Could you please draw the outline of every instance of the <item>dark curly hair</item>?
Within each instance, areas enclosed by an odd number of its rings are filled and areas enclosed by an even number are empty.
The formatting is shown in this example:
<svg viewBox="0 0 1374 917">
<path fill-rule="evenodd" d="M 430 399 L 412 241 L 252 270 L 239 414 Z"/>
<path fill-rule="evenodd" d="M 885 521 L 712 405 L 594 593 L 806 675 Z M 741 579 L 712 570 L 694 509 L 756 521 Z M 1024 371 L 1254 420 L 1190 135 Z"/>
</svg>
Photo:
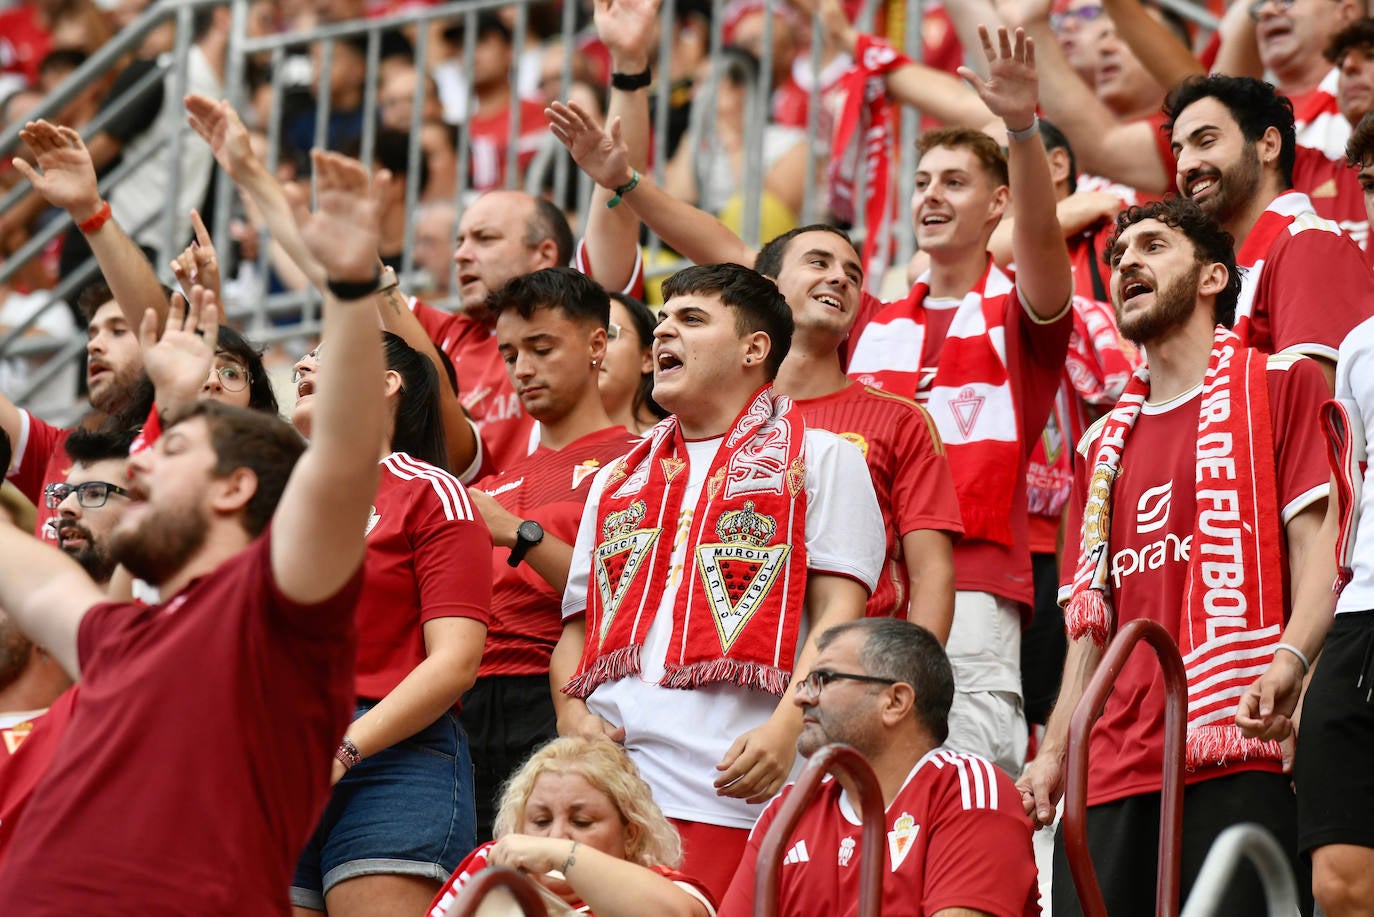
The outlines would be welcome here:
<svg viewBox="0 0 1374 917">
<path fill-rule="evenodd" d="M 1115 228 L 1102 253 L 1103 261 L 1114 269 L 1118 260 L 1114 255 L 1117 240 L 1126 229 L 1140 222 L 1153 219 L 1181 232 L 1193 244 L 1195 262 L 1202 265 L 1221 263 L 1227 271 L 1227 285 L 1218 293 L 1214 306 L 1214 321 L 1229 328 L 1234 323 L 1236 307 L 1241 287 L 1241 276 L 1236 263 L 1233 237 L 1204 212 L 1189 198 L 1171 197 L 1164 200 L 1131 206 L 1117 215 Z"/>
<path fill-rule="evenodd" d="M 1186 108 L 1205 98 L 1214 98 L 1227 108 L 1248 143 L 1256 143 L 1271 126 L 1279 131 L 1281 143 L 1278 165 L 1285 191 L 1292 187 L 1296 147 L 1293 107 L 1289 99 L 1280 95 L 1271 84 L 1253 78 L 1218 75 L 1189 77 L 1172 89 L 1165 100 L 1163 111 L 1166 119 L 1160 130 L 1171 137 L 1176 119 Z"/>
</svg>

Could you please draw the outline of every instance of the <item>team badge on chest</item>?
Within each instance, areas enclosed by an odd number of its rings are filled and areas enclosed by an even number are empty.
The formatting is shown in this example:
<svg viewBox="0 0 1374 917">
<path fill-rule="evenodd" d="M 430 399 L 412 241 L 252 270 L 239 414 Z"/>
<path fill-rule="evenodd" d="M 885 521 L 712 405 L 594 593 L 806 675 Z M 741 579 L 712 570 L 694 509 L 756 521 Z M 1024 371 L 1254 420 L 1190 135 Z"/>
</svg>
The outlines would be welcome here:
<svg viewBox="0 0 1374 917">
<path fill-rule="evenodd" d="M 754 501 L 745 501 L 742 508 L 721 515 L 715 528 L 720 543 L 699 545 L 696 550 L 698 568 L 711 609 L 723 652 L 728 653 L 742 630 L 775 586 L 791 548 L 788 544 L 769 545 L 776 534 L 777 525 L 772 517 L 756 512 Z"/>
<path fill-rule="evenodd" d="M 596 546 L 593 559 L 596 584 L 603 608 L 598 636 L 598 645 L 603 644 L 611 624 L 631 584 L 639 574 L 659 534 L 659 529 L 641 529 L 647 510 L 644 500 L 637 500 L 626 509 L 608 514 L 602 524 L 602 542 Z"/>
<path fill-rule="evenodd" d="M 911 814 L 903 812 L 894 823 L 893 828 L 887 835 L 892 873 L 896 872 L 912 849 L 920 828 Z"/>
</svg>

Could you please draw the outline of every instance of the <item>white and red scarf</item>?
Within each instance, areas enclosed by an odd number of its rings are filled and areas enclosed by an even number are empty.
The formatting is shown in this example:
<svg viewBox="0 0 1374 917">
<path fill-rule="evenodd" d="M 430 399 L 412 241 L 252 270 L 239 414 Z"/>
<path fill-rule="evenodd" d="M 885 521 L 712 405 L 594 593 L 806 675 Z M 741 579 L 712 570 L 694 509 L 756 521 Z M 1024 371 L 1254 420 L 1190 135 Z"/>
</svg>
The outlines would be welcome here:
<svg viewBox="0 0 1374 917">
<path fill-rule="evenodd" d="M 723 438 L 697 499 L 688 536 L 688 557 L 671 611 L 672 629 L 662 686 L 689 689 L 709 682 L 728 682 L 782 696 L 789 683 L 802 620 L 806 581 L 804 423 L 790 398 L 775 393 L 770 385 L 757 392 Z M 577 672 L 563 691 L 586 699 L 599 684 L 640 673 L 642 649 L 669 579 L 676 531 L 689 476 L 686 445 L 674 415 L 659 423 L 610 473 L 597 506 L 598 534 L 592 553 L 593 574 L 588 590 L 585 649 Z"/>
<path fill-rule="evenodd" d="M 859 382 L 919 401 L 932 414 L 946 448 L 966 536 L 1012 546 L 1013 538 L 1009 520 L 1022 452 L 1017 411 L 1007 366 L 1005 316 L 1014 284 L 989 258 L 988 268 L 979 284 L 964 297 L 951 323 L 935 367 L 922 366 L 926 316 L 924 303 L 929 291 L 929 273 L 923 274 L 906 300 L 889 305 L 867 325 L 850 359 L 849 376 Z"/>
<path fill-rule="evenodd" d="M 881 278 L 889 256 L 892 224 L 892 200 L 890 195 L 894 108 L 888 95 L 885 76 L 893 70 L 910 63 L 910 59 L 885 40 L 861 33 L 856 42 L 854 66 L 837 81 L 839 112 L 831 145 L 832 156 L 829 168 L 830 210 L 838 218 L 854 224 L 862 211 L 865 222 L 864 242 L 861 257 L 866 278 Z M 857 178 L 862 160 L 865 173 L 865 201 L 858 204 Z"/>
<path fill-rule="evenodd" d="M 1273 562 L 1284 557 L 1266 377 L 1267 355 L 1242 345 L 1235 333 L 1218 326 L 1203 386 L 1197 441 L 1196 510 L 1185 589 L 1180 608 L 1178 639 L 1188 682 L 1186 764 L 1189 769 L 1236 760 L 1281 759 L 1279 743 L 1245 738 L 1233 721 L 1238 698 L 1271 659 L 1285 620 L 1283 564 Z M 1131 431 L 1149 392 L 1148 368 L 1142 367 L 1134 376 L 1094 442 L 1093 472 L 1083 519 L 1079 559 L 1065 621 L 1071 639 L 1089 638 L 1102 647 L 1115 629 L 1109 577 L 1113 487 Z"/>
<path fill-rule="evenodd" d="M 1358 405 L 1333 398 L 1321 407 L 1321 421 L 1327 442 L 1328 459 L 1336 487 L 1334 496 L 1337 501 L 1338 527 L 1336 549 L 1337 577 L 1332 589 L 1338 596 L 1353 577 L 1353 555 L 1361 505 L 1364 476 L 1367 470 L 1367 449 L 1366 436 Z"/>
</svg>

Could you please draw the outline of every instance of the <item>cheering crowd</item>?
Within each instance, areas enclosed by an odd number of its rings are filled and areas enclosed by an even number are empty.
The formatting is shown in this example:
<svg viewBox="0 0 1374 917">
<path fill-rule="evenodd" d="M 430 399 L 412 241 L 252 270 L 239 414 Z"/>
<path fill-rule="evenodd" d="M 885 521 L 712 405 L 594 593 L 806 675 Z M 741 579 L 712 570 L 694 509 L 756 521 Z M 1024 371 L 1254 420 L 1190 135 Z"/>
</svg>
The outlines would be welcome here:
<svg viewBox="0 0 1374 917">
<path fill-rule="evenodd" d="M 835 741 L 853 745 L 874 767 L 885 811 L 884 915 L 1081 914 L 1061 831 L 1042 902 L 1032 833 L 1054 826 L 1066 783 L 1070 717 L 1122 625 L 1150 619 L 1175 639 L 1188 680 L 1181 892 L 1186 899 L 1213 840 L 1232 824 L 1260 823 L 1285 851 L 1308 913 L 1374 915 L 1374 782 L 1356 762 L 1374 743 L 1374 539 L 1362 484 L 1374 398 L 1374 276 L 1368 251 L 1374 199 L 1374 22 L 1356 0 L 1237 0 L 1198 57 L 1185 22 L 1137 0 L 949 4 L 938 20 L 965 38 L 968 65 L 913 62 L 834 0 L 785 7 L 771 128 L 819 92 L 832 123 L 828 194 L 843 199 L 860 136 L 871 175 L 886 175 L 900 105 L 923 112 L 909 215 L 891 177 L 856 215 L 786 228 L 755 251 L 715 214 L 743 180 L 730 154 L 653 181 L 649 98 L 660 24 L 656 0 L 596 0 L 594 23 L 608 85 L 536 103 L 503 79 L 512 54 L 502 18 L 484 14 L 468 44 L 507 43 L 472 66 L 473 196 L 455 216 L 440 191 L 422 207 L 455 235 L 418 298 L 396 273 L 405 166 L 315 148 L 297 163 L 316 193 L 269 169 L 251 119 L 194 82 L 183 103 L 197 157 L 216 162 L 271 240 L 273 282 L 319 290 L 324 329 L 277 399 L 262 350 L 226 321 L 223 241 L 189 208 L 175 291 L 164 286 L 140 245 L 136 214 L 99 191 L 109 142 L 47 119 L 23 123 L 14 171 L 32 187 L 0 238 L 43 211 L 65 210 L 102 273 L 73 303 L 87 327 L 86 416 L 64 429 L 0 395 L 0 456 L 8 470 L 0 538 L 0 904 L 3 913 L 445 915 L 486 866 L 524 870 L 557 905 L 616 915 L 754 913 L 759 850 L 806 758 Z M 1087 841 L 1108 914 L 1154 914 L 1166 701 L 1160 667 L 1137 653 L 1123 667 L 1089 742 Z M 844 776 L 825 783 L 784 845 L 777 912 L 856 914 L 863 851 L 857 789 Z M 597 187 L 578 240 L 559 201 L 501 187 L 504 151 L 478 152 L 477 125 L 532 104 L 533 148 L 568 156 Z M 876 296 L 889 219 L 910 219 L 917 246 L 902 296 Z M 815 16 L 839 76 L 806 84 L 787 29 Z M 795 212 L 794 135 L 773 134 L 767 191 Z M 645 228 L 691 264 L 650 289 L 638 241 Z M 1231 877 L 1221 914 L 1264 913 L 1260 877 L 1246 864 Z M 223 10 L 200 17 L 196 53 L 221 74 Z M 723 137 L 742 124 L 724 87 L 714 101 Z"/>
</svg>

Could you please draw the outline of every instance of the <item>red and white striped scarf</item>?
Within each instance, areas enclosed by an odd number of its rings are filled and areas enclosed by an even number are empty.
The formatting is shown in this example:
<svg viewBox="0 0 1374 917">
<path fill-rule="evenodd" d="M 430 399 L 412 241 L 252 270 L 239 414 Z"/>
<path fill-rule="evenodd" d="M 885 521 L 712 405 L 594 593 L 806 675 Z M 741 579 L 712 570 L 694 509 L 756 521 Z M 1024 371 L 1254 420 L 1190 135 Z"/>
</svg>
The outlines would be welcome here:
<svg viewBox="0 0 1374 917">
<path fill-rule="evenodd" d="M 1278 743 L 1245 738 L 1233 722 L 1238 697 L 1269 664 L 1284 624 L 1284 565 L 1273 560 L 1284 557 L 1266 377 L 1267 355 L 1243 345 L 1234 332 L 1217 327 L 1203 387 L 1198 427 L 1195 519 L 1186 580 L 1177 635 L 1188 681 L 1186 766 L 1224 765 L 1228 760 L 1282 759 Z M 1113 487 L 1129 437 L 1150 389 L 1148 368 L 1139 369 L 1094 441 L 1093 471 L 1083 518 L 1078 565 L 1065 619 L 1071 639 L 1089 638 L 1103 647 L 1116 627 L 1109 577 Z"/>
<path fill-rule="evenodd" d="M 1327 444 L 1328 460 L 1336 486 L 1334 496 L 1337 502 L 1339 524 L 1336 545 L 1337 575 L 1333 590 L 1338 596 L 1353 577 L 1353 553 L 1361 505 L 1364 475 L 1367 469 L 1367 446 L 1365 432 L 1358 405 L 1333 398 L 1322 406 L 1321 421 Z"/>
<path fill-rule="evenodd" d="M 688 556 L 672 610 L 672 629 L 662 686 L 690 689 L 710 682 L 730 682 L 781 696 L 789 682 L 800 631 L 806 580 L 804 422 L 790 399 L 769 386 L 757 392 L 729 430 L 717 451 L 695 506 L 688 538 Z M 585 646 L 578 670 L 563 691 L 585 699 L 599 684 L 640 673 L 643 646 L 669 580 L 674 541 L 688 479 L 687 449 L 675 415 L 659 423 L 610 473 L 597 506 L 598 537 L 592 552 L 593 573 L 588 591 Z"/>
<path fill-rule="evenodd" d="M 1022 452 L 1017 412 L 1007 367 L 1004 321 L 1014 283 L 989 259 L 988 271 L 958 306 L 935 367 L 922 367 L 929 274 L 922 275 L 906 300 L 886 306 L 865 328 L 850 359 L 849 376 L 860 383 L 915 399 L 933 416 L 945 446 L 967 537 L 1012 545 L 1010 514 Z"/>
<path fill-rule="evenodd" d="M 860 33 L 855 48 L 855 65 L 840 78 L 836 86 L 840 109 L 831 143 L 832 156 L 829 168 L 830 210 L 840 219 L 856 223 L 861 209 L 865 220 L 864 242 L 861 258 L 866 278 L 881 278 L 889 256 L 892 217 L 891 176 L 893 107 L 887 91 L 885 75 L 911 61 L 884 39 Z M 865 173 L 865 201 L 862 206 L 856 201 L 858 193 L 857 183 L 861 159 Z"/>
</svg>

